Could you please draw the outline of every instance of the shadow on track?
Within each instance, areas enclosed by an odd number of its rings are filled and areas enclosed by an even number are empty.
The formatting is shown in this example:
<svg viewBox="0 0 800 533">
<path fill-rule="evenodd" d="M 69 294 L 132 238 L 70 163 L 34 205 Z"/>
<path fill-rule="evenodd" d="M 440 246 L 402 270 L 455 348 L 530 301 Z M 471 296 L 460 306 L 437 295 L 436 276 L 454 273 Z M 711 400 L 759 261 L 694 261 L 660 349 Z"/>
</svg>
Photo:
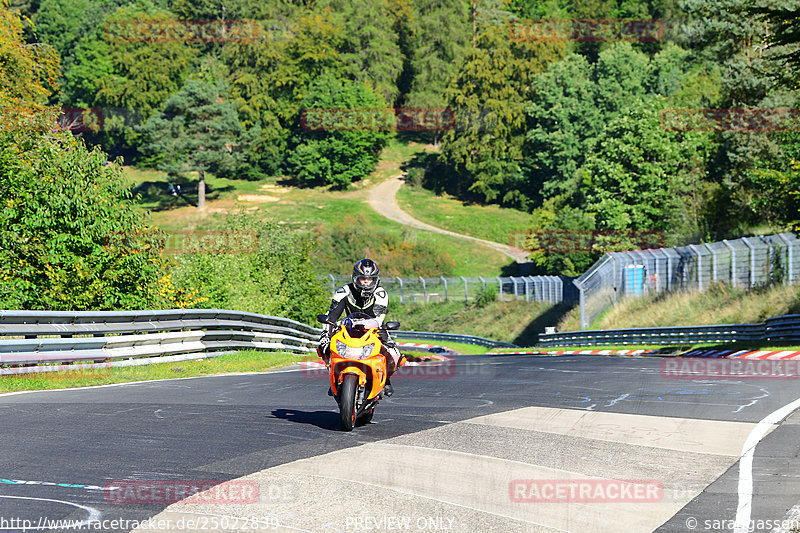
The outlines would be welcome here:
<svg viewBox="0 0 800 533">
<path fill-rule="evenodd" d="M 276 409 L 272 411 L 272 417 L 283 419 L 294 422 L 314 425 L 322 429 L 333 430 L 339 431 L 340 427 L 339 413 L 334 411 L 319 411 L 309 412 L 292 409 Z"/>
</svg>

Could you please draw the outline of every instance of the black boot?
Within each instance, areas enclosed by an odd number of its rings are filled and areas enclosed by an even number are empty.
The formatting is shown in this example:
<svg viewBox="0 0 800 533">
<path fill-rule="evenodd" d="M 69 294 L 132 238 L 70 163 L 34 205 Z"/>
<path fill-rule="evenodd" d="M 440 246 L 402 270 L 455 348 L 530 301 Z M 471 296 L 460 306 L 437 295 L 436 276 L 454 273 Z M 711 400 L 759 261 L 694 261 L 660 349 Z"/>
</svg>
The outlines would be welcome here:
<svg viewBox="0 0 800 533">
<path fill-rule="evenodd" d="M 334 395 L 331 387 L 329 385 L 328 394 L 327 392 L 328 396 L 329 396 L 333 397 Z"/>
<path fill-rule="evenodd" d="M 387 380 L 384 387 L 384 392 L 386 397 L 391 397 L 393 394 L 393 387 L 392 387 L 390 379 L 387 379 Z"/>
</svg>

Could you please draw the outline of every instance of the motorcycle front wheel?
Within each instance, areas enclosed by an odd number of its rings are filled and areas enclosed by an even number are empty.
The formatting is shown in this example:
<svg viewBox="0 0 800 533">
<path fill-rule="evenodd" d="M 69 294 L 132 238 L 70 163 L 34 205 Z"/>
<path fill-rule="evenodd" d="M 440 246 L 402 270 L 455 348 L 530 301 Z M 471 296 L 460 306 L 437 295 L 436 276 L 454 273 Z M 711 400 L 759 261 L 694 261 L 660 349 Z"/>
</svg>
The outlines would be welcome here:
<svg viewBox="0 0 800 533">
<path fill-rule="evenodd" d="M 358 376 L 351 374 L 346 374 L 338 390 L 340 413 L 340 422 L 343 431 L 352 431 L 355 425 L 356 417 L 355 395 L 358 383 Z"/>
</svg>

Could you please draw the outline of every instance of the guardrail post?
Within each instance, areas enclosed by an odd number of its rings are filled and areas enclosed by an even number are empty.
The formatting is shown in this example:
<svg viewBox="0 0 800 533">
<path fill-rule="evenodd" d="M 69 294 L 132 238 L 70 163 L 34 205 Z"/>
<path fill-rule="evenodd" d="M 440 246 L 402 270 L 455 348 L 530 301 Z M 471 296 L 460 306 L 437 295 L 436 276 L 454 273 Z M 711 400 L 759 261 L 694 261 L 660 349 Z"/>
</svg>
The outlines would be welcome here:
<svg viewBox="0 0 800 533">
<path fill-rule="evenodd" d="M 486 282 L 484 278 L 480 276 L 478 276 L 478 279 L 481 281 L 482 285 L 482 291 L 485 292 L 486 288 Z"/>
<path fill-rule="evenodd" d="M 735 288 L 737 287 L 736 262 L 736 253 L 735 248 L 726 240 L 721 241 L 731 250 L 731 279 L 732 287 Z"/>
<path fill-rule="evenodd" d="M 749 242 L 747 238 L 741 238 L 742 242 L 748 247 L 750 254 L 750 274 L 749 272 L 750 287 L 755 287 L 755 254 L 754 256 L 755 249 L 753 245 Z"/>
<path fill-rule="evenodd" d="M 335 293 L 337 288 L 336 285 L 335 278 L 333 274 L 329 274 L 329 275 L 331 279 L 331 289 L 332 293 Z"/>
<path fill-rule="evenodd" d="M 779 236 L 787 245 L 788 250 L 787 256 L 788 266 L 787 270 L 788 284 L 793 285 L 793 257 L 792 242 L 783 234 L 779 234 Z"/>
<path fill-rule="evenodd" d="M 523 277 L 523 278 L 525 285 L 525 296 L 526 302 L 530 302 L 531 295 L 530 292 L 530 283 L 532 283 L 532 277 L 526 277 L 528 278 Z"/>
<path fill-rule="evenodd" d="M 396 277 L 396 278 L 398 281 L 400 288 L 400 302 L 403 303 L 404 301 L 404 297 L 403 282 L 401 277 Z"/>
<path fill-rule="evenodd" d="M 427 303 L 428 303 L 426 286 L 426 282 L 422 276 L 419 277 L 423 287 L 423 300 Z"/>
<path fill-rule="evenodd" d="M 468 300 L 468 288 L 467 279 L 463 276 L 461 276 L 461 278 L 464 282 L 464 301 L 467 302 Z"/>
<path fill-rule="evenodd" d="M 445 301 L 448 301 L 448 290 L 447 281 L 445 277 L 441 276 L 440 275 L 440 279 L 444 282 Z"/>
<path fill-rule="evenodd" d="M 496 277 L 499 287 L 499 300 L 502 301 L 503 301 L 503 286 L 502 281 L 500 277 Z"/>
</svg>

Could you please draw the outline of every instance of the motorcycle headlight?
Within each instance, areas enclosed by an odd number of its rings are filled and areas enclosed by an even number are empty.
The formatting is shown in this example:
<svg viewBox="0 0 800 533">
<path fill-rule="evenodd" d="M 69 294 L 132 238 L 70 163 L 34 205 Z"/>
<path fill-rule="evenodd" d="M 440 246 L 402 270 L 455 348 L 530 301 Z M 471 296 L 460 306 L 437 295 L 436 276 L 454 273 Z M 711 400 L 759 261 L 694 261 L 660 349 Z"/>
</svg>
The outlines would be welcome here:
<svg viewBox="0 0 800 533">
<path fill-rule="evenodd" d="M 344 343 L 340 341 L 336 341 L 336 352 L 342 357 L 347 357 L 348 346 Z"/>
<path fill-rule="evenodd" d="M 374 343 L 363 346 L 362 358 L 366 358 L 370 356 L 371 355 L 375 345 Z"/>
</svg>

